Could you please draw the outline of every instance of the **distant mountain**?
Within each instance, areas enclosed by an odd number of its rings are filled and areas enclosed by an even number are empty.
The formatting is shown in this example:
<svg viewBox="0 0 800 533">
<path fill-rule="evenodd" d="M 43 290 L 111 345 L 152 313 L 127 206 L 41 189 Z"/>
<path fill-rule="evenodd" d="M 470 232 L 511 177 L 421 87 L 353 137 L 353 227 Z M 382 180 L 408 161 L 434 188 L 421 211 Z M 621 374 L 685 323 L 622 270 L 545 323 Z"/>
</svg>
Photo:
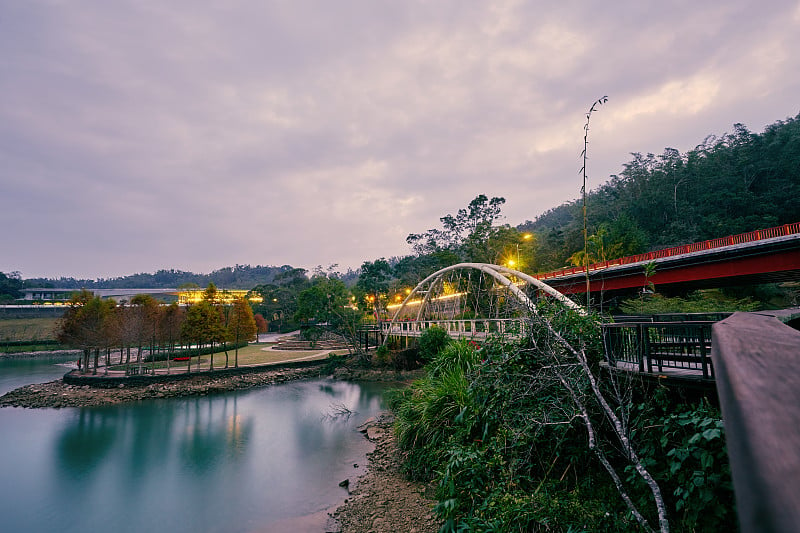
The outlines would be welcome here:
<svg viewBox="0 0 800 533">
<path fill-rule="evenodd" d="M 80 289 L 113 288 L 176 288 L 186 284 L 195 284 L 203 288 L 212 282 L 218 287 L 228 289 L 250 289 L 258 285 L 271 283 L 277 274 L 294 268 L 286 264 L 280 267 L 272 266 L 263 266 L 237 265 L 233 267 L 225 267 L 208 274 L 198 274 L 173 269 L 167 270 L 160 270 L 154 273 L 140 273 L 122 277 L 91 280 L 62 277 L 58 278 L 35 278 L 25 279 L 25 287 L 51 287 Z"/>
</svg>

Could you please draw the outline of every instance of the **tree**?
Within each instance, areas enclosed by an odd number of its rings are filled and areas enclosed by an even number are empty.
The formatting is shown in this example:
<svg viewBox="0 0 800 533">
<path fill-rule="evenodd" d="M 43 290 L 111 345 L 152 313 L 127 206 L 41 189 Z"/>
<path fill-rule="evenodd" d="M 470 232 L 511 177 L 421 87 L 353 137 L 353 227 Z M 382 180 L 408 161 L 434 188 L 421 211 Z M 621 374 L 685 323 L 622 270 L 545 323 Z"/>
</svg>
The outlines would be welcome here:
<svg viewBox="0 0 800 533">
<path fill-rule="evenodd" d="M 380 297 L 388 290 L 390 281 L 392 277 L 392 268 L 383 257 L 373 262 L 365 261 L 361 266 L 361 271 L 356 286 L 365 296 L 371 296 L 367 301 L 375 306 L 375 312 L 378 316 L 380 312 Z"/>
<path fill-rule="evenodd" d="M 298 293 L 297 304 L 297 310 L 293 318 L 299 322 L 307 322 L 311 321 L 322 322 L 328 322 L 335 319 L 339 309 L 349 304 L 347 287 L 340 280 L 323 276 L 317 276 L 312 281 L 312 286 Z"/>
<path fill-rule="evenodd" d="M 532 254 L 533 246 L 529 241 L 535 237 L 525 239 L 523 234 L 508 225 L 496 226 L 498 227 L 481 226 L 466 239 L 462 247 L 464 260 L 471 262 L 502 264 L 518 270 L 524 265 L 530 265 L 532 261 Z"/>
<path fill-rule="evenodd" d="M 268 323 L 261 313 L 259 313 L 254 315 L 254 319 L 257 327 L 257 333 L 263 333 L 267 332 L 269 327 Z"/>
<path fill-rule="evenodd" d="M 90 356 L 93 350 L 95 351 L 95 359 L 94 372 L 96 375 L 98 363 L 99 351 L 110 344 L 108 321 L 112 310 L 117 304 L 112 300 L 104 301 L 99 297 L 84 289 L 72 297 L 68 308 L 61 319 L 57 337 L 60 343 L 83 350 L 83 362 L 81 366 L 82 374 L 89 370 Z"/>
<path fill-rule="evenodd" d="M 312 286 L 299 293 L 297 311 L 294 317 L 296 321 L 310 325 L 311 322 L 315 322 L 317 327 L 325 326 L 330 330 L 342 336 L 348 343 L 352 351 L 364 357 L 363 353 L 357 340 L 357 331 L 363 320 L 363 313 L 350 305 L 349 292 L 341 280 L 324 276 L 317 276 L 312 279 Z"/>
<path fill-rule="evenodd" d="M 219 341 L 223 341 L 225 332 L 222 321 L 222 317 L 219 309 L 212 305 L 209 301 L 203 300 L 190 306 L 186 314 L 186 318 L 181 328 L 181 337 L 190 343 L 194 342 L 197 346 L 198 350 L 198 368 L 202 347 L 209 344 L 211 353 L 210 370 L 213 370 L 213 352 L 214 344 Z M 191 357 L 188 368 L 190 369 L 191 365 Z"/>
<path fill-rule="evenodd" d="M 175 346 L 180 336 L 181 327 L 186 315 L 186 311 L 175 302 L 165 308 L 161 316 L 161 320 L 159 329 L 161 333 L 161 337 L 167 344 L 167 373 L 170 373 L 170 362 L 175 352 Z"/>
<path fill-rule="evenodd" d="M 5 301 L 12 301 L 21 297 L 21 290 L 24 284 L 22 280 L 20 272 L 13 272 L 6 274 L 0 271 L 0 302 Z"/>
<path fill-rule="evenodd" d="M 501 197 L 494 197 L 490 199 L 485 195 L 481 194 L 471 201 L 467 208 L 459 210 L 455 216 L 449 214 L 441 218 L 443 229 L 431 229 L 421 234 L 409 234 L 406 240 L 418 255 L 427 254 L 447 249 L 452 250 L 458 250 L 467 238 L 474 235 L 487 232 L 500 217 L 501 206 L 506 200 Z"/>
<path fill-rule="evenodd" d="M 240 341 L 249 341 L 255 339 L 257 332 L 257 327 L 252 310 L 248 302 L 243 298 L 239 298 L 234 301 L 227 329 L 228 336 L 235 344 L 235 365 L 238 369 L 238 349 Z"/>
<path fill-rule="evenodd" d="M 597 232 L 588 237 L 586 249 L 577 251 L 570 258 L 570 262 L 576 266 L 586 266 L 594 263 L 603 262 L 615 258 L 621 257 L 623 247 L 622 243 L 616 242 L 610 242 L 609 231 L 605 225 L 601 225 Z"/>
<path fill-rule="evenodd" d="M 159 319 L 159 304 L 153 297 L 147 294 L 137 294 L 131 300 L 131 306 L 127 315 L 130 326 L 129 333 L 137 348 L 137 363 L 140 373 L 142 366 L 142 352 L 145 345 L 150 344 L 150 357 L 153 358 L 153 354 Z"/>
<path fill-rule="evenodd" d="M 210 370 L 214 370 L 214 343 L 225 343 L 227 333 L 224 322 L 223 315 L 223 307 L 220 301 L 218 290 L 213 283 L 210 282 L 204 293 L 203 302 L 208 303 L 208 308 L 203 308 L 204 325 L 206 337 L 210 345 Z"/>
</svg>

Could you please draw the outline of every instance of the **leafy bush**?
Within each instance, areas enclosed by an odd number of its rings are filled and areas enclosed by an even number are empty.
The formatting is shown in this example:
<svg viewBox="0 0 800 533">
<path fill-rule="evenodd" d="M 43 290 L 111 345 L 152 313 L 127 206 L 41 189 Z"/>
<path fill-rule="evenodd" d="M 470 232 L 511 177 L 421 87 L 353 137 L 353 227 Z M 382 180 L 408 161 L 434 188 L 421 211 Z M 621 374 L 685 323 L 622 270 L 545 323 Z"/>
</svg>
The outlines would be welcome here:
<svg viewBox="0 0 800 533">
<path fill-rule="evenodd" d="M 651 402 L 634 407 L 638 420 L 632 436 L 640 442 L 640 453 L 645 464 L 661 484 L 676 529 L 684 531 L 707 531 L 736 530 L 737 526 L 733 488 L 725 442 L 725 433 L 720 411 L 705 400 L 693 405 L 674 404 L 662 389 Z M 629 481 L 633 480 L 635 473 L 629 471 Z"/>
<path fill-rule="evenodd" d="M 436 357 L 451 341 L 447 331 L 437 326 L 433 326 L 426 329 L 421 335 L 418 340 L 419 357 L 422 362 L 426 363 Z"/>
<path fill-rule="evenodd" d="M 760 303 L 749 297 L 735 298 L 727 296 L 717 289 L 694 291 L 685 298 L 679 297 L 667 297 L 660 294 L 654 294 L 638 299 L 631 299 L 621 302 L 619 307 L 622 312 L 628 314 L 654 314 L 677 313 L 725 312 L 742 311 L 753 311 L 763 307 Z"/>
<path fill-rule="evenodd" d="M 381 366 L 385 366 L 391 362 L 391 352 L 388 346 L 382 343 L 375 351 L 374 358 L 375 363 Z"/>
</svg>

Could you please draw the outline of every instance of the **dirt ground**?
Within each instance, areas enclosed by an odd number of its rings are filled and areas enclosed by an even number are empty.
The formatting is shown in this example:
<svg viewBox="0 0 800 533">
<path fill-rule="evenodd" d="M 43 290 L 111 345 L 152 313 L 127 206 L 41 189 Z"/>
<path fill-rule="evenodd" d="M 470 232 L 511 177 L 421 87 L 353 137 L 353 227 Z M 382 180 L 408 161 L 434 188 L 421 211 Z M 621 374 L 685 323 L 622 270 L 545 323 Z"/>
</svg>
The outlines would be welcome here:
<svg viewBox="0 0 800 533">
<path fill-rule="evenodd" d="M 433 498 L 433 487 L 407 480 L 400 470 L 403 455 L 398 449 L 392 427 L 394 416 L 390 413 L 384 413 L 376 420 L 362 426 L 365 436 L 375 443 L 375 450 L 368 454 L 368 472 L 359 478 L 349 498 L 331 515 L 336 523 L 329 531 L 347 533 L 432 533 L 438 531 L 440 523 L 432 511 L 435 502 Z"/>
</svg>

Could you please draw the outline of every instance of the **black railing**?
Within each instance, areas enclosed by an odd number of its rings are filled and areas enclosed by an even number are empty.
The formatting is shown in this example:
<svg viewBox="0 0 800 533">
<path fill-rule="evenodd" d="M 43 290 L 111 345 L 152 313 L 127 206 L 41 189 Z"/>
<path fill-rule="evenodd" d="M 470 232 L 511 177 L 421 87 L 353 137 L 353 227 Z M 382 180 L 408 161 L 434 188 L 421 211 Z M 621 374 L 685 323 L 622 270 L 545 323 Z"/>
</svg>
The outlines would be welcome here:
<svg viewBox="0 0 800 533">
<path fill-rule="evenodd" d="M 635 322 L 602 324 L 602 330 L 605 356 L 609 365 L 615 367 L 621 366 L 636 369 L 640 372 L 653 373 L 662 372 L 664 368 L 700 371 L 704 379 L 714 379 L 714 372 L 711 356 L 711 327 L 714 321 L 688 321 L 684 322 Z"/>
<path fill-rule="evenodd" d="M 643 315 L 613 315 L 614 322 L 675 322 L 720 321 L 730 316 L 732 312 L 700 312 L 696 313 L 666 313 Z"/>
<path fill-rule="evenodd" d="M 363 327 L 357 330 L 357 334 L 358 342 L 362 349 L 367 352 L 369 351 L 371 346 L 377 348 L 383 343 L 383 334 L 379 326 L 366 326 L 368 327 Z"/>
</svg>

